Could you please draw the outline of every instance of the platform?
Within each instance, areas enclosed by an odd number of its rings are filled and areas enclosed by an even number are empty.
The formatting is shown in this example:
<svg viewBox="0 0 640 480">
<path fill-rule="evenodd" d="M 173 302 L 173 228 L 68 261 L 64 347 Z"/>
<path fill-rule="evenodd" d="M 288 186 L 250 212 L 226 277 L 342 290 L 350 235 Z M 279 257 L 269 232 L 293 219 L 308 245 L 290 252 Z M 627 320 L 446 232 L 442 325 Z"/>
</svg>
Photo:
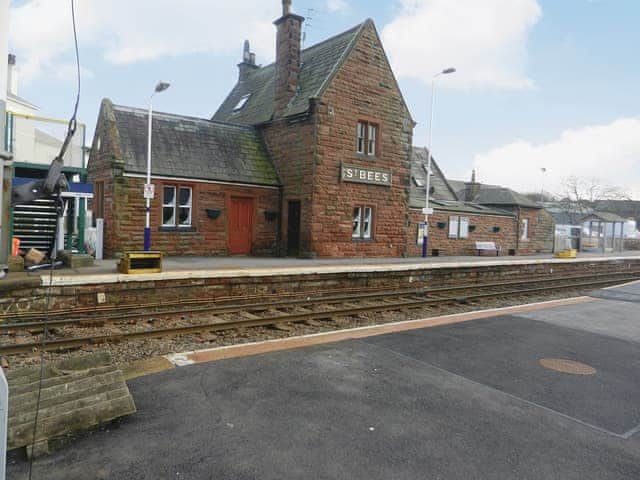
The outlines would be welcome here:
<svg viewBox="0 0 640 480">
<path fill-rule="evenodd" d="M 599 299 L 600 291 L 592 298 L 487 313 L 439 325 L 353 339 L 181 367 L 129 382 L 139 413 L 106 430 L 80 436 L 71 446 L 35 463 L 34 477 L 51 479 L 252 478 L 286 480 L 303 478 L 326 479 L 508 479 L 640 479 L 640 371 L 635 367 L 640 356 L 640 323 L 635 302 Z M 9 465 L 9 478 L 26 479 L 27 463 L 13 456 Z M 567 373 L 549 368 L 543 360 L 575 361 L 581 367 Z M 629 294 L 640 295 L 640 282 L 619 289 Z"/>
<path fill-rule="evenodd" d="M 247 257 L 168 257 L 164 259 L 164 272 L 155 274 L 127 275 L 117 273 L 117 260 L 96 261 L 96 266 L 74 270 L 68 269 L 56 270 L 53 275 L 53 285 L 58 286 L 69 286 L 102 283 L 140 282 L 160 280 L 179 280 L 184 279 L 221 278 L 321 274 L 325 273 L 378 272 L 383 271 L 398 272 L 422 269 L 461 268 L 479 266 L 555 264 L 560 264 L 631 259 L 640 259 L 640 252 L 626 252 L 622 254 L 605 254 L 583 253 L 576 259 L 556 259 L 551 254 L 545 255 L 497 257 L 466 257 L 389 258 L 312 259 Z M 43 286 L 49 284 L 49 273 L 38 272 Z"/>
</svg>

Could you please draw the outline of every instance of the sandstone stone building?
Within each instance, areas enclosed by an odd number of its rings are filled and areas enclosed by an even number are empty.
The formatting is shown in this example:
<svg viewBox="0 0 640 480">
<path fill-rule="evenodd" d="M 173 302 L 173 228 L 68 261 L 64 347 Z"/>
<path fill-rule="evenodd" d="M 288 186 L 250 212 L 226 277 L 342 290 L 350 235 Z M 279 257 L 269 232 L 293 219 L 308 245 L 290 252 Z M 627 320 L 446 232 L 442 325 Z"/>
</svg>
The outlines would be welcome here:
<svg viewBox="0 0 640 480">
<path fill-rule="evenodd" d="M 424 183 L 426 152 L 413 148 L 412 136 L 415 125 L 396 80 L 374 24 L 371 20 L 308 48 L 301 50 L 301 32 L 304 18 L 291 12 L 290 0 L 283 0 L 283 16 L 276 21 L 276 62 L 260 67 L 246 42 L 237 84 L 210 120 L 163 113 L 153 115 L 153 179 L 156 195 L 152 203 L 152 246 L 173 255 L 291 255 L 307 257 L 396 257 L 420 254 L 416 235 L 425 194 Z M 94 214 L 105 219 L 105 253 L 112 256 L 127 250 L 141 250 L 143 240 L 144 208 L 142 194 L 146 164 L 146 112 L 103 100 L 88 165 L 89 177 L 95 186 Z M 474 254 L 474 241 L 486 240 L 499 242 L 506 253 L 538 252 L 538 243 L 523 244 L 517 240 L 522 212 L 462 199 L 436 165 L 432 195 L 436 212 L 431 221 L 432 249 L 442 254 Z"/>
</svg>

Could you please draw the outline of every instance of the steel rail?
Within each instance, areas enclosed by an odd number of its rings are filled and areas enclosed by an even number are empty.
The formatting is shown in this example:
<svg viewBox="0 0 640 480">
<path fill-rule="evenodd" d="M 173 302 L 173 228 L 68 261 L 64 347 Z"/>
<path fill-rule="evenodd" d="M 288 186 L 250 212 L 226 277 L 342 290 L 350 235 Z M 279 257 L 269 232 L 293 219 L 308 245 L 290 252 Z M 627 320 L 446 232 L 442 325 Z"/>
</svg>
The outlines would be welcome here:
<svg viewBox="0 0 640 480">
<path fill-rule="evenodd" d="M 484 299 L 497 296 L 529 294 L 548 291 L 551 287 L 546 286 L 531 288 L 470 294 L 463 297 L 428 298 L 422 299 L 407 299 L 390 303 L 386 302 L 373 305 L 351 305 L 334 310 L 318 312 L 299 312 L 262 318 L 199 324 L 101 335 L 47 340 L 46 342 L 33 342 L 21 344 L 0 346 L 0 354 L 8 355 L 36 351 L 43 347 L 47 351 L 52 351 L 73 348 L 93 344 L 113 343 L 144 338 L 176 336 L 207 331 L 215 331 L 273 325 L 280 323 L 288 323 L 324 319 L 339 316 L 351 316 L 368 312 L 401 310 L 421 307 L 427 305 Z M 583 287 L 590 287 L 618 283 L 618 281 L 606 280 L 594 281 L 562 286 L 556 286 L 552 288 L 573 289 Z"/>
<path fill-rule="evenodd" d="M 286 302 L 293 304 L 303 303 L 312 299 L 316 301 L 335 298 L 322 296 L 327 293 L 334 292 L 350 292 L 354 294 L 358 293 L 358 297 L 384 295 L 389 296 L 419 294 L 432 294 L 457 290 L 500 287 L 510 287 L 516 285 L 527 285 L 533 283 L 578 280 L 605 277 L 619 277 L 640 276 L 640 271 L 630 271 L 626 272 L 612 272 L 584 275 L 562 276 L 537 275 L 532 278 L 501 282 L 465 284 L 461 285 L 447 285 L 439 287 L 429 287 L 421 289 L 409 289 L 390 292 L 383 287 L 373 289 L 368 288 L 315 291 L 311 293 L 297 292 L 291 294 L 254 296 L 221 297 L 217 299 L 196 299 L 185 301 L 160 302 L 125 306 L 106 307 L 97 311 L 107 313 L 102 315 L 98 314 L 79 318 L 66 318 L 62 320 L 49 320 L 50 325 L 59 327 L 69 325 L 104 321 L 112 323 L 120 319 L 125 320 L 130 320 L 132 315 L 141 319 L 158 316 L 203 311 L 209 311 L 214 303 L 216 307 L 238 300 L 286 297 L 294 299 Z M 4 318 L 16 318 L 25 321 L 0 323 L 0 331 L 24 328 L 37 328 L 41 316 L 31 314 L 29 315 L 6 315 Z M 248 308 L 259 308 L 264 305 L 272 306 L 285 302 L 267 302 L 257 303 L 243 302 L 228 306 L 234 309 L 227 313 Z M 163 307 L 173 305 L 204 305 L 199 308 L 182 308 L 136 313 L 135 310 Z M 91 309 L 71 309 L 67 311 L 59 311 L 49 316 L 53 317 L 95 311 Z M 114 312 L 128 312 L 115 316 Z M 304 299 L 294 300 L 304 295 Z"/>
<path fill-rule="evenodd" d="M 429 295 L 469 289 L 482 289 L 500 287 L 512 287 L 516 285 L 527 285 L 545 282 L 547 288 L 552 288 L 548 282 L 565 282 L 577 279 L 589 279 L 602 276 L 616 277 L 615 281 L 637 278 L 626 272 L 606 275 L 601 274 L 582 276 L 528 280 L 457 286 L 449 286 L 421 289 L 411 289 L 388 292 L 376 292 L 362 293 L 356 296 L 352 295 L 347 295 L 328 297 L 309 297 L 282 301 L 240 304 L 224 306 L 215 304 L 189 308 L 111 315 L 105 315 L 57 320 L 49 320 L 48 325 L 51 329 L 74 325 L 81 327 L 101 326 L 106 323 L 112 324 L 122 321 L 141 321 L 147 318 L 152 318 L 205 312 L 214 315 L 220 315 L 243 312 L 262 311 L 272 308 L 283 308 L 299 306 L 313 306 L 320 302 L 327 304 L 341 303 L 351 301 L 359 301 L 370 298 L 395 297 L 410 295 Z M 31 321 L 0 324 L 0 332 L 41 329 L 43 324 L 39 321 Z M 636 275 L 640 275 L 639 271 Z"/>
<path fill-rule="evenodd" d="M 348 292 L 357 293 L 361 292 L 365 293 L 388 290 L 384 287 L 373 288 L 369 287 L 353 287 L 348 288 L 317 290 L 310 293 L 300 292 L 275 293 L 271 294 L 226 296 L 216 298 L 198 299 L 186 299 L 127 305 L 96 305 L 88 307 L 76 307 L 51 311 L 48 317 L 53 318 L 66 315 L 82 313 L 128 311 L 151 308 L 162 306 L 176 306 L 209 304 L 213 303 L 224 304 L 240 300 L 257 300 L 269 298 L 280 298 L 284 297 L 293 298 L 302 296 L 331 294 L 336 292 L 343 293 Z M 429 287 L 432 291 L 456 289 L 462 290 L 481 287 L 498 286 L 507 286 L 539 280 L 539 281 L 580 279 L 617 275 L 640 275 L 640 271 L 622 271 L 583 275 L 562 276 L 543 274 L 538 274 L 530 276 L 526 279 L 494 283 L 475 283 L 455 286 Z M 0 321 L 13 319 L 30 320 L 36 321 L 42 315 L 29 312 L 15 312 L 11 313 L 0 313 Z M 95 295 L 95 292 L 88 292 L 81 295 Z"/>
</svg>

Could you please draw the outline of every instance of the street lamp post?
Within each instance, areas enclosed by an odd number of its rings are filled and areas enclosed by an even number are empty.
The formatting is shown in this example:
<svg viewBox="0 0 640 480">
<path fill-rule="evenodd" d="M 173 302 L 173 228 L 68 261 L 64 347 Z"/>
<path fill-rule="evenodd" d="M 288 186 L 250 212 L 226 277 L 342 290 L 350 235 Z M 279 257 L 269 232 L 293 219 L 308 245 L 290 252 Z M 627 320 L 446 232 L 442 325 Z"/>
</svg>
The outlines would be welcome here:
<svg viewBox="0 0 640 480">
<path fill-rule="evenodd" d="M 144 233 L 144 251 L 149 251 L 151 248 L 151 236 L 150 219 L 151 201 L 154 197 L 154 191 L 151 182 L 151 160 L 152 138 L 152 105 L 154 94 L 164 91 L 170 87 L 170 83 L 161 81 L 156 86 L 154 91 L 150 97 L 148 115 L 148 137 L 147 160 L 147 176 L 144 191 L 144 196 L 146 203 L 146 219 Z"/>
<path fill-rule="evenodd" d="M 541 167 L 542 179 L 541 188 L 540 203 L 543 204 L 544 204 L 545 199 L 544 198 L 544 188 L 545 178 L 545 174 L 547 171 L 548 170 L 544 167 Z"/>
<path fill-rule="evenodd" d="M 425 223 L 423 233 L 422 255 L 425 259 L 428 255 L 428 241 L 429 217 L 433 212 L 429 205 L 430 205 L 429 199 L 431 183 L 432 153 L 432 137 L 434 113 L 435 91 L 435 84 L 436 78 L 442 75 L 450 74 L 455 72 L 456 68 L 448 68 L 434 75 L 432 79 L 432 89 L 430 115 L 430 119 L 428 139 L 427 166 L 427 177 L 426 184 L 425 207 L 423 211 L 425 217 Z"/>
</svg>

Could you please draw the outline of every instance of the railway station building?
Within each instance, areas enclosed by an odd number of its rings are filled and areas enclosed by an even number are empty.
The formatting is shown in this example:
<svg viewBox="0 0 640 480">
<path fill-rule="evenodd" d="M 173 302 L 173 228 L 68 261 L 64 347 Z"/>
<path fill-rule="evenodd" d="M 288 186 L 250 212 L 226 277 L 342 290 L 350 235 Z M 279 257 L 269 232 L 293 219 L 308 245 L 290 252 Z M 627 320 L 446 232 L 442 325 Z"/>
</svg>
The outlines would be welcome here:
<svg viewBox="0 0 640 480">
<path fill-rule="evenodd" d="M 413 148 L 414 122 L 396 80 L 372 19 L 309 48 L 301 49 L 301 34 L 304 18 L 291 12 L 291 0 L 283 0 L 283 16 L 276 20 L 276 62 L 260 67 L 246 41 L 237 83 L 210 120 L 165 113 L 153 113 L 152 180 L 156 188 L 151 211 L 152 247 L 172 255 L 258 255 L 316 257 L 395 257 L 420 255 L 419 231 L 425 197 L 426 150 Z M 105 98 L 101 106 L 88 165 L 89 179 L 94 183 L 94 218 L 104 218 L 104 246 L 107 257 L 142 248 L 145 209 L 142 191 L 146 179 L 147 111 L 114 104 Z M 445 255 L 474 255 L 476 241 L 494 241 L 505 254 L 535 253 L 545 247 L 538 237 L 540 209 L 537 205 L 486 204 L 471 194 L 479 190 L 471 181 L 469 195 L 461 196 L 435 165 L 431 198 L 436 212 L 430 219 L 431 253 Z"/>
</svg>

